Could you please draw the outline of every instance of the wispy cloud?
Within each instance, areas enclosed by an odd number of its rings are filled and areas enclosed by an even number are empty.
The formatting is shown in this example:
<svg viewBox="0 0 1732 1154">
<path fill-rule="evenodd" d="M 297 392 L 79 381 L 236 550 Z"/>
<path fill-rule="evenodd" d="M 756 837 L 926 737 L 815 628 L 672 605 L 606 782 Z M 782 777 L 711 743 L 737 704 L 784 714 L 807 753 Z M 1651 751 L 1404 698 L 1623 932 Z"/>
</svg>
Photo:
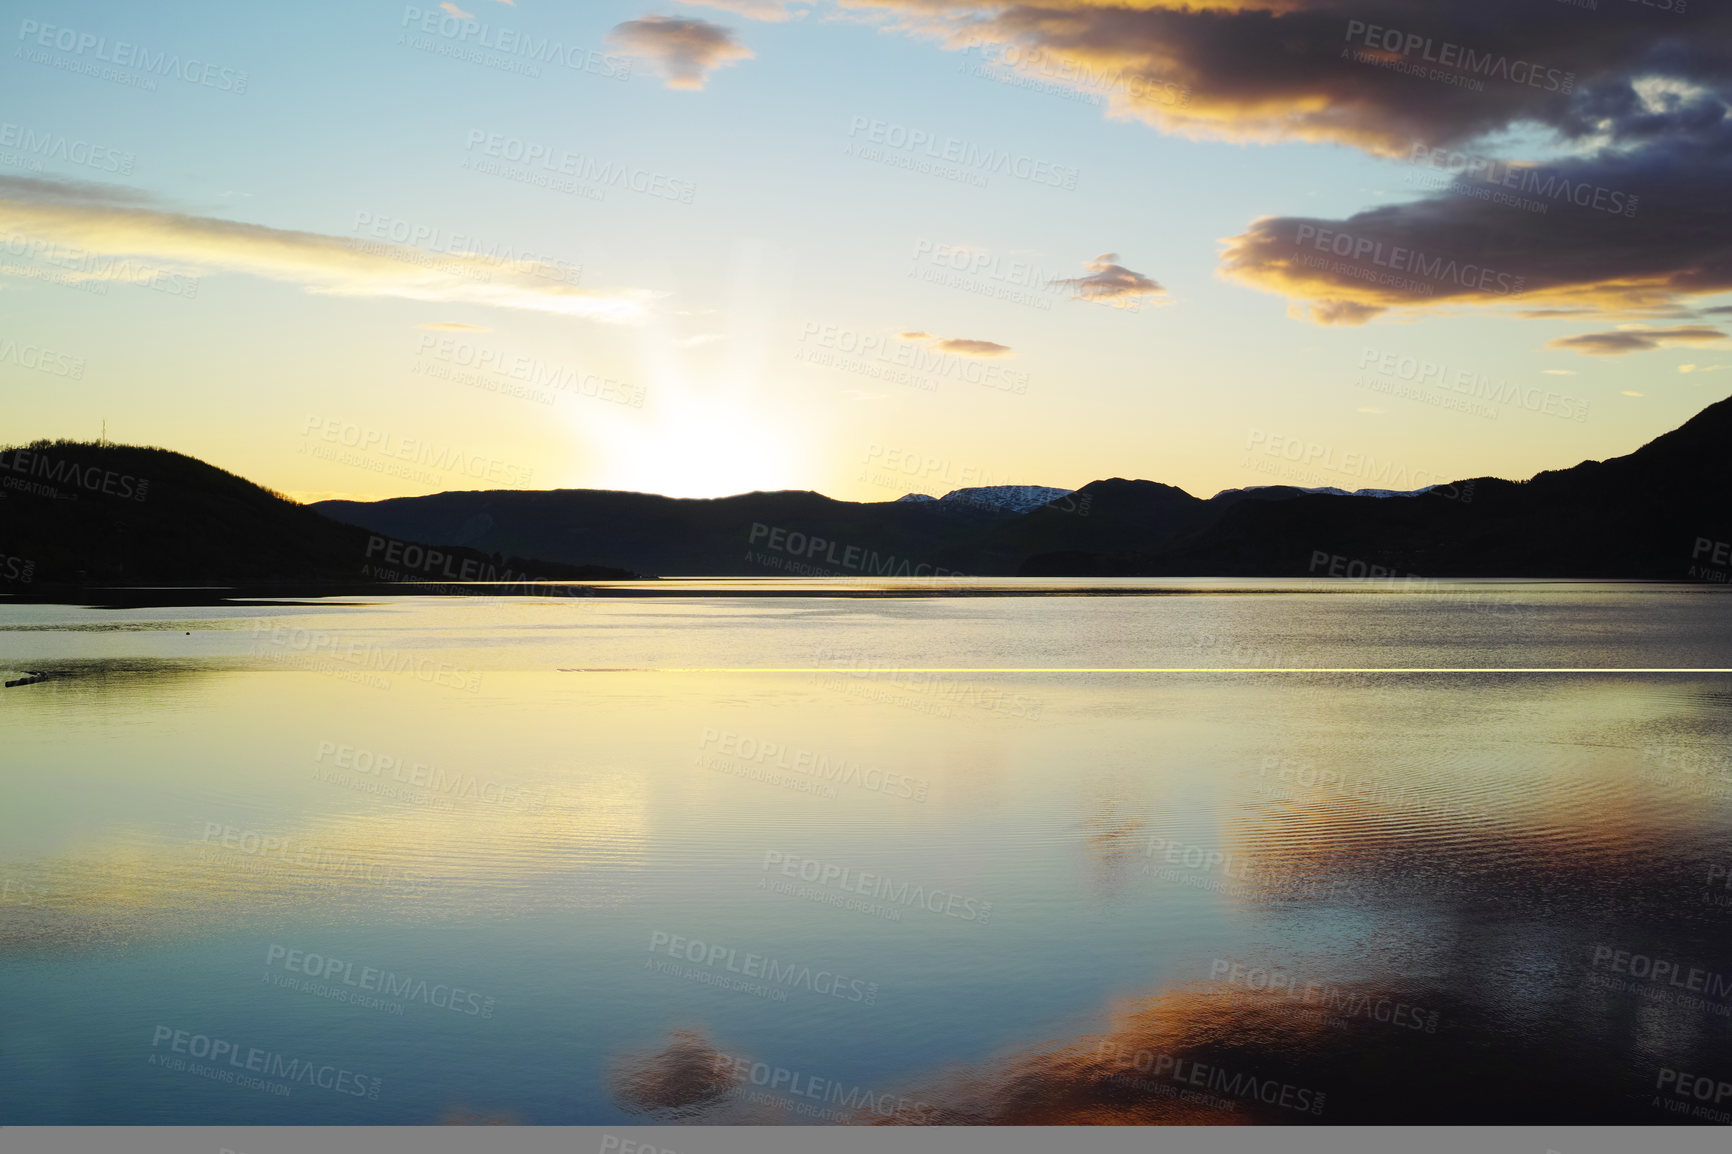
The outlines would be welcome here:
<svg viewBox="0 0 1732 1154">
<path fill-rule="evenodd" d="M 1119 256 L 1115 253 L 1106 253 L 1084 263 L 1090 274 L 1083 277 L 1058 280 L 1054 283 L 1071 286 L 1077 297 L 1097 301 L 1144 301 L 1165 296 L 1167 290 L 1153 279 L 1118 264 Z"/>
<path fill-rule="evenodd" d="M 185 273 L 236 272 L 302 285 L 310 293 L 490 306 L 560 314 L 613 323 L 636 322 L 656 294 L 640 289 L 589 290 L 552 280 L 537 262 L 502 260 L 476 255 L 439 253 L 435 261 L 416 248 L 160 210 L 147 197 L 129 189 L 0 177 L 0 232 L 27 241 L 37 260 L 48 261 L 68 277 L 90 280 L 106 279 L 120 258 L 148 257 Z"/>
<path fill-rule="evenodd" d="M 1667 344 L 1682 343 L 1696 344 L 1723 341 L 1727 335 L 1720 330 L 1704 326 L 1679 326 L 1669 329 L 1655 329 L 1627 326 L 1616 331 L 1581 334 L 1548 341 L 1548 347 L 1566 349 L 1589 355 L 1620 355 L 1657 349 Z"/>
<path fill-rule="evenodd" d="M 608 34 L 608 42 L 620 53 L 650 60 L 664 77 L 668 88 L 686 90 L 702 90 L 713 70 L 755 56 L 750 50 L 736 40 L 732 29 L 704 20 L 651 15 L 617 25 Z"/>
<path fill-rule="evenodd" d="M 969 357 L 990 358 L 1010 355 L 1014 352 L 1011 347 L 993 341 L 965 338 L 940 338 L 921 330 L 899 332 L 899 337 L 904 340 L 924 343 L 940 351 Z"/>
</svg>

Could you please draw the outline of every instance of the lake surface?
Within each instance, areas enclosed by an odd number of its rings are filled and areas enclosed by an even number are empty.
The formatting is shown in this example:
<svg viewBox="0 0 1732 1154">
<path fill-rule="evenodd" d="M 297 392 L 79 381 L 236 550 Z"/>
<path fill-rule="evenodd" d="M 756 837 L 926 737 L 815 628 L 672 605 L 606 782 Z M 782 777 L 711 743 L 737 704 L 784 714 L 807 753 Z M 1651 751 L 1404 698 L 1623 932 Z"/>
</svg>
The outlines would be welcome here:
<svg viewBox="0 0 1732 1154">
<path fill-rule="evenodd" d="M 1619 584 L 1180 581 L 849 585 L 730 582 L 617 586 L 608 596 L 420 598 L 122 609 L 0 603 L 0 668 L 50 679 L 0 691 L 0 1124 L 1076 1122 L 1726 1122 L 1732 1099 L 1732 673 L 1732 589 Z"/>
</svg>

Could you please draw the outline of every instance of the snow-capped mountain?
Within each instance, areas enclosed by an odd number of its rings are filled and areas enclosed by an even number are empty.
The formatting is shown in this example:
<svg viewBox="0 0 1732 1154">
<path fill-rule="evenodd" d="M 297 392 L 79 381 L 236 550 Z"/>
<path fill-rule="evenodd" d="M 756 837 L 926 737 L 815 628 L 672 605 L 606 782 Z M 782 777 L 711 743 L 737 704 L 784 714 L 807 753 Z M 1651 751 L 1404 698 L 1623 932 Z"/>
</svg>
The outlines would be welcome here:
<svg viewBox="0 0 1732 1154">
<path fill-rule="evenodd" d="M 1070 494 L 1073 490 L 1038 485 L 998 485 L 961 488 L 950 491 L 941 498 L 934 498 L 926 494 L 910 493 L 898 499 L 903 502 L 931 502 L 944 506 L 1020 513 L 1027 512 Z"/>
</svg>

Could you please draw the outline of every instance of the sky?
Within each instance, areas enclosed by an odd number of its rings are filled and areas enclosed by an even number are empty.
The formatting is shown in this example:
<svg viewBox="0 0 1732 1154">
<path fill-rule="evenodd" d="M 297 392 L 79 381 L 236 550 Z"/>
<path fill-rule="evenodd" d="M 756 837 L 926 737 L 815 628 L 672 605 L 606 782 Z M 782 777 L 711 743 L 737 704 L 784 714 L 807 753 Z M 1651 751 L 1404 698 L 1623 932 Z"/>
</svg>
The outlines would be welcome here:
<svg viewBox="0 0 1732 1154">
<path fill-rule="evenodd" d="M 757 489 L 808 489 L 860 501 L 985 484 L 1081 485 L 1110 476 L 1156 479 L 1198 494 L 1268 483 L 1409 489 L 1475 475 L 1515 477 L 1628 452 L 1732 392 L 1732 14 L 1678 0 L 1476 0 L 1441 11 L 1413 0 L 1129 1 L 795 0 L 564 4 L 503 0 L 417 5 L 309 1 L 287 8 L 192 3 L 11 5 L 0 104 L 0 441 L 108 438 L 175 448 L 304 501 L 492 488 L 622 488 L 704 498 Z"/>
</svg>

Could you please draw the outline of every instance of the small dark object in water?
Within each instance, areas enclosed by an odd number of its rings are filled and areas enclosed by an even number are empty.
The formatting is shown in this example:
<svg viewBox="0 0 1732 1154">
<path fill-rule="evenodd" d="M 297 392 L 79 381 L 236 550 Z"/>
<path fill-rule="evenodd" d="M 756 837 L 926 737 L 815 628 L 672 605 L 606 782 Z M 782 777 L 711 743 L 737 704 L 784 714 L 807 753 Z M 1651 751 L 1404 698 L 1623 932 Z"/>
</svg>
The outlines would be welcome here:
<svg viewBox="0 0 1732 1154">
<path fill-rule="evenodd" d="M 5 682 L 5 688 L 28 685 L 47 680 L 49 676 L 46 672 L 38 672 L 26 671 L 27 677 L 12 680 Z"/>
</svg>

